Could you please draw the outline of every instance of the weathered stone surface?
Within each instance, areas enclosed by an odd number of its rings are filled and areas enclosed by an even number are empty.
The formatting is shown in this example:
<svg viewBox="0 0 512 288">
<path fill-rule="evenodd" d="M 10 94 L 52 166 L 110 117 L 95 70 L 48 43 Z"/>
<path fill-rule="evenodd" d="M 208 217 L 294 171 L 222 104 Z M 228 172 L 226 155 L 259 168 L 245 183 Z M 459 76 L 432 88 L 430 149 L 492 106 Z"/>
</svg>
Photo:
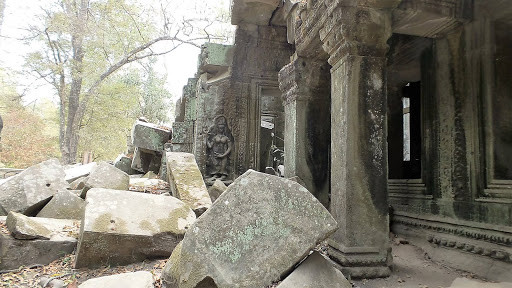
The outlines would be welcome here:
<svg viewBox="0 0 512 288">
<path fill-rule="evenodd" d="M 170 139 L 171 133 L 170 128 L 169 130 L 163 129 L 156 125 L 155 124 L 137 121 L 134 125 L 132 131 L 132 137 L 133 145 L 137 147 L 149 150 L 156 151 L 163 151 L 164 145 Z"/>
<path fill-rule="evenodd" d="M 180 152 L 166 152 L 168 176 L 169 182 L 171 187 L 172 195 L 178 198 L 191 207 L 198 216 L 208 209 L 212 204 L 212 202 L 209 195 L 201 173 L 197 165 L 193 154 Z"/>
<path fill-rule="evenodd" d="M 130 178 L 130 184 L 129 191 L 144 192 L 154 194 L 161 194 L 169 192 L 169 183 L 159 179 L 136 178 Z"/>
<path fill-rule="evenodd" d="M 54 240 L 76 242 L 76 238 L 78 237 L 78 221 L 63 219 L 39 218 L 26 216 L 22 214 L 14 212 L 10 212 L 6 219 L 6 224 L 13 237 L 20 240 L 37 239 Z"/>
<path fill-rule="evenodd" d="M 18 240 L 11 236 L 0 232 L 0 270 L 17 269 L 21 266 L 28 266 L 37 264 L 42 265 L 48 264 L 57 259 L 67 254 L 71 254 L 75 249 L 77 242 L 75 241 L 57 240 Z"/>
<path fill-rule="evenodd" d="M 139 172 L 136 170 L 131 168 L 132 163 L 132 159 L 122 154 L 118 156 L 114 162 L 114 167 L 115 167 L 128 174 L 129 175 L 137 174 Z"/>
<path fill-rule="evenodd" d="M 10 210 L 28 215 L 33 215 L 58 191 L 69 187 L 68 183 L 64 180 L 65 173 L 63 168 L 57 159 L 51 159 L 32 166 L 15 176 L 11 177 L 4 183 L 0 187 L 0 216 L 6 216 Z"/>
<path fill-rule="evenodd" d="M 133 192 L 94 188 L 88 191 L 86 201 L 86 207 L 82 223 L 75 267 L 89 267 L 105 265 L 118 265 L 131 263 L 154 257 L 168 257 L 176 245 L 182 238 L 187 228 L 194 222 L 196 217 L 191 209 L 181 201 L 172 197 Z"/>
<path fill-rule="evenodd" d="M 182 244 L 182 240 L 174 249 L 163 270 L 162 269 L 161 279 L 167 288 L 179 288 L 178 280 L 179 276 L 179 271 L 178 269 L 180 264 Z"/>
<path fill-rule="evenodd" d="M 237 179 L 191 227 L 183 240 L 177 276 L 180 288 L 196 287 L 198 283 L 212 279 L 218 287 L 263 287 L 278 279 L 295 264 L 306 256 L 312 247 L 335 231 L 338 225 L 330 214 L 307 189 L 294 182 L 281 178 L 249 170 Z"/>
<path fill-rule="evenodd" d="M 82 193 L 81 197 L 85 198 L 87 191 L 91 188 L 101 188 L 119 190 L 128 190 L 129 186 L 129 181 L 130 177 L 124 172 L 105 162 L 100 162 L 91 172 L 86 183 L 85 184 L 85 188 Z"/>
<path fill-rule="evenodd" d="M 81 198 L 75 194 L 69 191 L 64 190 L 56 193 L 52 198 L 49 203 L 45 205 L 41 211 L 37 215 L 37 217 L 53 218 L 58 219 L 81 219 L 85 208 L 85 201 Z"/>
<path fill-rule="evenodd" d="M 69 183 L 70 183 L 81 177 L 85 177 L 90 174 L 93 168 L 96 167 L 97 163 L 96 162 L 92 162 L 84 165 L 76 165 L 69 168 L 65 169 L 65 180 Z"/>
<path fill-rule="evenodd" d="M 153 288 L 153 277 L 151 273 L 146 271 L 139 271 L 135 272 L 113 275 L 107 276 L 91 279 L 86 281 L 82 284 L 77 287 L 81 288 L 97 288 L 101 287 L 110 288 Z"/>
<path fill-rule="evenodd" d="M 136 147 L 132 161 L 131 168 L 135 170 L 143 173 L 147 173 L 148 171 L 152 171 L 158 173 L 160 168 L 161 160 L 162 156 L 160 152 L 157 152 L 138 147 Z"/>
<path fill-rule="evenodd" d="M 464 278 L 458 278 L 454 280 L 452 284 L 449 288 L 510 288 L 512 287 L 512 283 L 494 283 L 482 282 L 477 280 Z"/>
<path fill-rule="evenodd" d="M 70 189 L 76 190 L 80 190 L 84 188 L 86 183 L 88 179 L 88 177 L 82 177 L 80 178 L 79 178 L 69 184 L 70 185 Z"/>
<path fill-rule="evenodd" d="M 220 197 L 220 196 L 227 188 L 227 187 L 221 180 L 217 179 L 211 187 L 210 187 L 208 191 L 212 201 L 213 202 Z"/>
<path fill-rule="evenodd" d="M 315 251 L 303 262 L 285 279 L 276 288 L 307 288 L 318 287 L 341 288 L 351 288 L 352 286 L 339 270 L 335 268 L 321 255 Z"/>
</svg>

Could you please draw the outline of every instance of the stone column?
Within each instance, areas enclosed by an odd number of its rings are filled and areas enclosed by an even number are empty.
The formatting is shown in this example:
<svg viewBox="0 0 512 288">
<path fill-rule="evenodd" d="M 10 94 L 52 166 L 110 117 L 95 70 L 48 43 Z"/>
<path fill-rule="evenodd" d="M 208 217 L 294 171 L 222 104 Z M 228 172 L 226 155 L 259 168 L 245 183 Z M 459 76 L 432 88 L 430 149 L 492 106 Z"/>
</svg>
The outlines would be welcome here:
<svg viewBox="0 0 512 288">
<path fill-rule="evenodd" d="M 340 227 L 329 240 L 329 254 L 342 272 L 356 278 L 384 277 L 390 275 L 391 253 L 389 242 L 389 228 L 387 174 L 387 112 L 386 53 L 388 49 L 386 42 L 391 35 L 391 18 L 390 11 L 355 7 L 338 7 L 333 13 L 332 18 L 320 32 L 324 50 L 330 55 L 329 62 L 332 66 L 331 75 L 331 200 L 330 210 Z"/>
<path fill-rule="evenodd" d="M 325 61 L 308 59 L 293 55 L 294 60 L 279 71 L 279 85 L 282 92 L 285 109 L 285 131 L 284 135 L 285 151 L 284 161 L 286 178 L 297 177 L 299 182 L 307 188 L 327 208 L 329 204 L 329 155 L 330 133 L 329 70 L 329 64 Z"/>
</svg>

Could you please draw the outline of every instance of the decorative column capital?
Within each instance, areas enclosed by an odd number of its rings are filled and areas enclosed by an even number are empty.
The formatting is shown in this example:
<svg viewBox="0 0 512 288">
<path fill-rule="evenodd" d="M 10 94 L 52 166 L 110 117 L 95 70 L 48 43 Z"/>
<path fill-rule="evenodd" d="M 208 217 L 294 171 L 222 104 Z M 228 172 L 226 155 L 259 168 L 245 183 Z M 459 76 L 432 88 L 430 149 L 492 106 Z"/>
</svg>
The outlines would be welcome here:
<svg viewBox="0 0 512 288">
<path fill-rule="evenodd" d="M 329 66 L 326 61 L 321 61 L 300 57 L 294 56 L 294 60 L 282 68 L 279 73 L 279 87 L 282 92 L 283 101 L 287 104 L 299 100 L 308 100 L 316 95 L 323 95 L 326 93 L 317 93 L 324 89 L 328 89 L 330 84 L 330 79 Z"/>
<path fill-rule="evenodd" d="M 348 55 L 378 57 L 385 57 L 388 49 L 387 41 L 392 34 L 392 26 L 391 11 L 379 9 L 360 7 L 351 7 L 337 6 L 328 17 L 323 27 L 319 32 L 323 48 L 330 56 L 328 61 L 333 67 L 342 59 Z"/>
</svg>

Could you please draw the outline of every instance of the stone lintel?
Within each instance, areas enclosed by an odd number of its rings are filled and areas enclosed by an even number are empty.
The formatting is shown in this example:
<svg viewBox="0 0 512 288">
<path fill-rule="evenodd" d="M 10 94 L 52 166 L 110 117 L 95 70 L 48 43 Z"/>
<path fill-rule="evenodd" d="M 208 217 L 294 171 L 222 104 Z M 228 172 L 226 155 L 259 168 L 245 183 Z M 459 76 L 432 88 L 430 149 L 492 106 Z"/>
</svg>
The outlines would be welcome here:
<svg viewBox="0 0 512 288">
<path fill-rule="evenodd" d="M 472 8 L 473 6 L 472 1 L 466 0 L 404 0 L 393 12 L 393 32 L 403 34 L 431 38 L 437 38 L 442 37 L 453 31 L 472 18 Z"/>
</svg>

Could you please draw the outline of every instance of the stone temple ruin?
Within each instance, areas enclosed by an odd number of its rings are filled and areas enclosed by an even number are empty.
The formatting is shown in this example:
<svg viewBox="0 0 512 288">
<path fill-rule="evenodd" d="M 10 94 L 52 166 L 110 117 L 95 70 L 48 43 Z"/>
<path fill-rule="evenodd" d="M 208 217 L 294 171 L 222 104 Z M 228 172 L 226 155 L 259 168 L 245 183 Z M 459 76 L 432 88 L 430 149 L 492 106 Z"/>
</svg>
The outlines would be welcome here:
<svg viewBox="0 0 512 288">
<path fill-rule="evenodd" d="M 162 273 L 164 287 L 298 287 L 352 287 L 345 278 L 379 278 L 393 274 L 390 232 L 402 235 L 438 262 L 496 281 L 512 282 L 512 114 L 506 111 L 512 106 L 512 33 L 512 6 L 508 0 L 232 0 L 232 23 L 238 27 L 233 45 L 203 44 L 195 78 L 190 78 L 177 105 L 176 118 L 171 131 L 143 121 L 136 122 L 132 133 L 133 157 L 119 156 L 114 166 L 101 162 L 65 169 L 55 160 L 44 161 L 0 183 L 0 224 L 5 222 L 9 234 L 0 228 L 0 269 L 11 269 L 35 261 L 21 256 L 31 253 L 45 264 L 59 257 L 59 252 L 76 252 L 75 268 L 126 264 L 157 257 L 169 258 Z M 148 273 L 133 277 L 148 284 L 132 287 L 153 287 Z M 87 281 L 79 287 L 101 287 L 100 278 Z M 158 185 L 158 190 L 146 192 L 146 185 Z M 156 172 L 161 179 L 151 179 Z"/>
<path fill-rule="evenodd" d="M 177 105 L 171 149 L 194 154 L 205 180 L 222 177 L 227 184 L 249 169 L 260 171 L 279 165 L 283 154 L 273 155 L 274 151 L 284 151 L 284 176 L 298 180 L 330 211 L 340 227 L 329 240 L 329 256 L 343 273 L 355 277 L 381 277 L 389 275 L 391 259 L 388 237 L 390 230 L 406 235 L 436 260 L 491 278 L 509 280 L 512 260 L 512 119 L 507 109 L 512 107 L 511 82 L 512 7 L 510 1 L 456 0 L 388 0 L 382 1 L 332 0 L 232 0 L 232 23 L 237 26 L 234 46 L 206 44 L 202 47 L 196 78 L 190 78 Z M 217 134 L 230 143 L 219 148 L 226 155 L 219 160 L 208 144 Z M 224 132 L 212 132 L 220 123 Z"/>
</svg>

